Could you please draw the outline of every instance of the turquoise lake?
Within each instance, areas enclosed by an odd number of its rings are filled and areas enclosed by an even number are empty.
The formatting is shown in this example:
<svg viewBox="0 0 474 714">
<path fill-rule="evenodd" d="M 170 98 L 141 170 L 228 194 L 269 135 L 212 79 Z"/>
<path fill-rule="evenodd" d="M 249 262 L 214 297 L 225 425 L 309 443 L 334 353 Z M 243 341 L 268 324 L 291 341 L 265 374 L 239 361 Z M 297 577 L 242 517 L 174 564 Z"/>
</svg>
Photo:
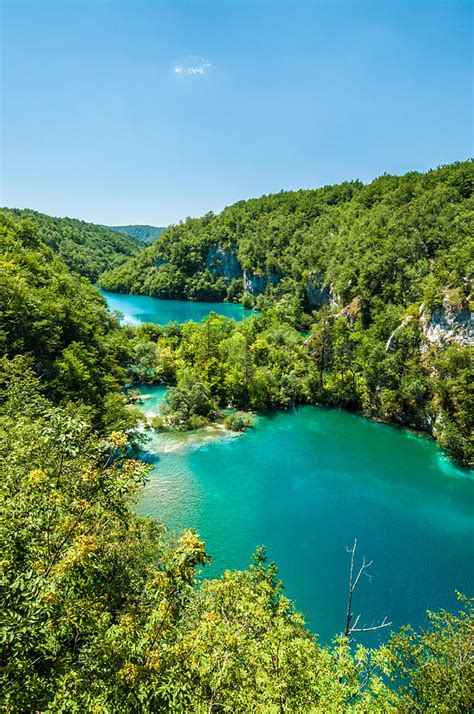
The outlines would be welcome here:
<svg viewBox="0 0 474 714">
<path fill-rule="evenodd" d="M 364 578 L 355 597 L 354 610 L 366 624 L 386 615 L 396 628 L 406 623 L 423 624 L 426 609 L 456 609 L 455 589 L 472 596 L 474 583 L 474 480 L 471 473 L 456 468 L 431 440 L 342 411 L 315 407 L 303 407 L 291 412 L 260 416 L 254 428 L 239 436 L 201 431 L 174 435 L 153 433 L 146 457 L 154 466 L 139 506 L 140 512 L 164 522 L 172 529 L 196 528 L 204 539 L 213 564 L 202 572 L 209 578 L 229 569 L 245 567 L 257 545 L 265 544 L 269 557 L 277 563 L 288 594 L 304 614 L 309 625 L 326 641 L 342 630 L 345 613 L 349 559 L 345 548 L 358 538 L 358 555 L 373 559 L 372 578 Z M 155 413 L 165 389 L 148 387 L 141 409 Z M 369 645 L 385 634 L 371 633 L 359 637 Z"/>
<path fill-rule="evenodd" d="M 196 302 L 177 300 L 164 300 L 142 295 L 136 295 L 115 293 L 99 290 L 107 302 L 110 311 L 118 311 L 122 313 L 122 324 L 134 326 L 144 323 L 167 324 L 171 322 L 185 322 L 191 320 L 198 322 L 207 316 L 211 311 L 236 320 L 240 320 L 254 313 L 253 311 L 244 309 L 242 305 L 231 303 Z"/>
<path fill-rule="evenodd" d="M 358 555 L 373 559 L 370 578 L 363 578 L 354 600 L 354 613 L 362 612 L 361 625 L 387 617 L 395 629 L 408 622 L 416 626 L 425 624 L 425 610 L 456 609 L 455 589 L 472 596 L 474 589 L 474 476 L 455 466 L 431 440 L 394 427 L 371 422 L 345 411 L 305 406 L 293 411 L 259 416 L 254 427 L 242 436 L 207 430 L 183 434 L 151 434 L 146 459 L 154 466 L 138 507 L 142 514 L 152 516 L 176 531 L 186 527 L 196 528 L 205 540 L 213 564 L 203 570 L 203 577 L 214 577 L 227 569 L 244 568 L 258 545 L 265 544 L 269 558 L 277 563 L 289 597 L 304 614 L 308 625 L 326 642 L 343 629 L 346 605 L 349 558 L 346 549 L 358 538 Z M 144 296 L 102 292 L 110 308 L 122 312 L 124 324 L 181 322 L 191 319 L 198 321 L 213 311 L 238 319 L 252 313 L 238 305 L 159 300 Z M 142 387 L 142 410 L 150 416 L 158 411 L 166 387 Z M 386 631 L 361 635 L 358 640 L 369 645 L 388 635 Z"/>
</svg>

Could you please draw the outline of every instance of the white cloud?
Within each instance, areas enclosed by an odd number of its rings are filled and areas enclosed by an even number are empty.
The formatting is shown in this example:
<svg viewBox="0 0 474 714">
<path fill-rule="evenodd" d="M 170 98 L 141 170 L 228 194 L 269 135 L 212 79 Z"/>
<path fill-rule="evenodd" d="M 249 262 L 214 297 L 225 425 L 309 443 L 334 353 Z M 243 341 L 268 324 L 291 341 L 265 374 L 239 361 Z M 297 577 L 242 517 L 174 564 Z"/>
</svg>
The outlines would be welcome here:
<svg viewBox="0 0 474 714">
<path fill-rule="evenodd" d="M 174 72 L 177 74 L 186 74 L 196 76 L 200 75 L 204 75 L 212 65 L 208 61 L 202 58 L 197 62 L 192 64 L 184 65 L 180 64 L 174 66 Z"/>
</svg>

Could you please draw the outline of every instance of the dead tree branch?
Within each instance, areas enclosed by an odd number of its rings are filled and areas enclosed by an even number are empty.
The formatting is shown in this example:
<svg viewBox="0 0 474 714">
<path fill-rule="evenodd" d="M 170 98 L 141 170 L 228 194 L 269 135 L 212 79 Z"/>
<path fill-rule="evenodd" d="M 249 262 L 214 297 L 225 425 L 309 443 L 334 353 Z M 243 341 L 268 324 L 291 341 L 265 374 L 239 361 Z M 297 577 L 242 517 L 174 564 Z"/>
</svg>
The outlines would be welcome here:
<svg viewBox="0 0 474 714">
<path fill-rule="evenodd" d="M 353 617 L 352 608 L 352 603 L 354 592 L 363 574 L 370 578 L 371 576 L 367 571 L 374 561 L 367 561 L 363 555 L 362 563 L 355 577 L 354 576 L 354 570 L 355 556 L 357 545 L 357 539 L 355 539 L 352 548 L 347 548 L 347 552 L 351 554 L 351 558 L 349 578 L 349 588 L 346 615 L 346 622 L 344 634 L 345 638 L 350 638 L 351 634 L 355 633 L 371 631 L 389 627 L 392 623 L 387 621 L 385 616 L 382 622 L 377 624 L 373 623 L 371 626 L 363 627 L 357 627 L 362 614 L 358 614 L 353 624 L 351 622 Z"/>
</svg>

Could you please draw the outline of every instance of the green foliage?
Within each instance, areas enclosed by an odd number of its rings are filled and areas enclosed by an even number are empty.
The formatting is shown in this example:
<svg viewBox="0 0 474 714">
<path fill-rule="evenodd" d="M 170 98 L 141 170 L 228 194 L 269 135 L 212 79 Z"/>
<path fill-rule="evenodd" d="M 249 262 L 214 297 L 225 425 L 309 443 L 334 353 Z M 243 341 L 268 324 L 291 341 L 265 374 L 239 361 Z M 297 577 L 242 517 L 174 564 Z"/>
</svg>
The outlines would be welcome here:
<svg viewBox="0 0 474 714">
<path fill-rule="evenodd" d="M 151 420 L 151 424 L 152 428 L 158 431 L 163 431 L 167 430 L 168 426 L 167 425 L 167 421 L 164 417 L 159 415 L 155 415 Z"/>
<path fill-rule="evenodd" d="M 226 417 L 224 424 L 225 428 L 229 430 L 238 432 L 243 431 L 251 427 L 253 423 L 253 419 L 252 415 L 244 412 L 235 412 Z"/>
<path fill-rule="evenodd" d="M 0 323 L 0 354 L 13 358 L 19 355 L 27 355 L 37 374 L 42 377 L 48 395 L 56 404 L 72 401 L 86 406 L 96 426 L 102 428 L 131 428 L 138 415 L 132 411 L 125 411 L 123 400 L 117 393 L 125 380 L 131 359 L 126 333 L 121 331 L 115 318 L 109 313 L 101 296 L 86 280 L 70 272 L 60 257 L 41 241 L 35 223 L 29 219 L 15 222 L 3 211 L 0 215 L 0 238 L 2 247 L 1 262 L 0 301 L 2 308 Z"/>
<path fill-rule="evenodd" d="M 236 711 L 314 712 L 343 711 L 469 711 L 472 706 L 472 612 L 430 615 L 431 627 L 420 634 L 405 628 L 377 651 L 353 646 L 342 636 L 323 648 L 305 627 L 303 618 L 285 596 L 274 565 L 267 563 L 264 551 L 259 548 L 248 570 L 224 573 L 220 579 L 197 581 L 198 569 L 210 561 L 197 534 L 186 530 L 179 538 L 168 534 L 157 523 L 136 517 L 132 505 L 145 479 L 147 466 L 129 457 L 127 436 L 118 430 L 101 440 L 76 408 L 54 406 L 42 393 L 41 384 L 23 357 L 4 365 L 0 397 L 0 495 L 1 609 L 0 618 L 0 707 L 7 712 L 40 711 L 71 712 L 122 711 L 164 711 L 183 712 Z M 391 677 L 396 688 L 387 686 Z"/>
<path fill-rule="evenodd" d="M 92 440 L 88 423 L 71 410 L 54 407 L 41 395 L 38 380 L 23 366 L 21 378 L 15 373 L 4 383 L 1 426 L 4 437 L 1 444 L 2 480 L 1 536 L 2 540 L 2 686 L 3 706 L 14 711 L 43 708 L 56 696 L 56 685 L 77 662 L 79 642 L 87 659 L 92 658 L 95 638 L 111 624 L 115 613 L 135 602 L 147 568 L 143 560 L 146 552 L 159 542 L 159 529 L 149 529 L 148 542 L 128 538 L 137 528 L 132 514 L 124 509 L 125 502 L 135 495 L 144 478 L 145 468 L 138 462 L 128 460 L 125 453 L 126 437 L 116 432 L 105 442 Z"/>
<path fill-rule="evenodd" d="M 421 174 L 413 172 L 401 177 L 384 175 L 367 186 L 356 182 L 309 191 L 285 192 L 237 203 L 216 216 L 211 213 L 167 229 L 156 243 L 133 259 L 100 277 L 104 288 L 168 297 L 206 300 L 237 299 L 264 312 L 264 322 L 254 321 L 251 327 L 226 328 L 228 333 L 210 359 L 194 358 L 195 328 L 184 330 L 179 347 L 166 345 L 171 352 L 166 381 L 180 381 L 180 358 L 198 366 L 198 378 L 208 385 L 221 403 L 246 408 L 286 407 L 299 402 L 318 402 L 358 410 L 368 416 L 413 427 L 433 434 L 455 459 L 465 464 L 472 463 L 471 433 L 473 408 L 469 359 L 462 343 L 444 346 L 427 340 L 428 323 L 436 311 L 441 320 L 447 312 L 468 314 L 473 266 L 473 163 L 468 160 Z M 289 328 L 310 332 L 303 344 Z M 451 350 L 467 356 L 450 359 Z"/>
<path fill-rule="evenodd" d="M 474 412 L 474 364 L 472 348 L 462 348 L 458 346 L 452 346 L 437 354 L 434 361 L 434 365 L 436 377 L 434 383 L 435 398 L 439 408 L 436 431 L 441 445 L 456 458 L 461 461 L 467 461 L 466 456 L 471 453 L 472 445 L 471 437 L 472 433 L 472 416 Z"/>
<path fill-rule="evenodd" d="M 244 308 L 248 309 L 252 309 L 255 305 L 255 301 L 251 293 L 247 292 L 244 292 L 242 296 L 242 301 L 241 301 Z"/>
<path fill-rule="evenodd" d="M 105 712 L 470 712 L 474 707 L 472 603 L 463 598 L 463 613 L 429 613 L 429 626 L 419 633 L 407 627 L 374 651 L 337 636 L 332 645 L 321 647 L 285 594 L 275 568 L 259 548 L 247 570 L 224 573 L 218 580 L 198 580 L 199 569 L 209 563 L 204 544 L 192 530 L 175 537 L 155 522 L 139 518 L 132 507 L 145 481 L 147 466 L 132 457 L 140 439 L 135 428 L 142 417 L 121 392 L 125 380 L 171 383 L 163 414 L 152 421 L 155 428 L 198 428 L 217 416 L 219 406 L 259 409 L 322 402 L 360 410 L 366 415 L 432 430 L 458 460 L 469 462 L 472 419 L 472 354 L 462 344 L 436 345 L 426 340 L 426 319 L 448 301 L 459 310 L 467 305 L 472 165 L 466 162 L 423 175 L 385 176 L 365 187 L 356 183 L 241 202 L 216 217 L 211 214 L 167 230 L 153 247 L 106 277 L 143 292 L 198 299 L 241 297 L 235 270 L 271 279 L 256 302 L 262 313 L 240 323 L 212 314 L 200 324 L 120 328 L 96 290 L 84 279 L 69 271 L 60 254 L 75 271 L 93 277 L 124 238 L 116 234 L 105 252 L 97 254 L 96 226 L 29 213 L 29 221 L 1 211 L 0 432 L 0 708 L 4 711 Z M 225 420 L 230 429 L 248 426 L 249 415 L 240 411 Z M 308 279 L 321 300 L 317 312 L 309 314 Z M 221 252 L 208 253 L 217 243 L 237 260 L 224 259 Z M 334 304 L 328 304 L 326 285 L 331 283 Z M 425 299 L 428 316 L 417 304 Z"/>
<path fill-rule="evenodd" d="M 401 632 L 392 636 L 388 646 L 388 658 L 393 681 L 398 685 L 400 695 L 399 712 L 420 712 L 435 711 L 441 714 L 471 711 L 474 703 L 474 662 L 473 658 L 474 610 L 474 600 L 458 595 L 465 609 L 458 616 L 442 611 L 438 613 L 428 612 L 430 628 L 423 632 L 416 632 L 410 627 L 403 628 Z"/>
<path fill-rule="evenodd" d="M 157 227 L 149 225 L 126 225 L 124 226 L 111 226 L 105 227 L 110 230 L 124 234 L 144 243 L 151 243 L 159 237 L 159 235 L 166 229 L 163 227 Z"/>
<path fill-rule="evenodd" d="M 422 299 L 424 292 L 431 304 L 438 289 L 447 286 L 459 286 L 465 300 L 470 289 L 465 281 L 468 265 L 472 260 L 472 204 L 473 168 L 472 161 L 442 167 L 424 174 L 412 172 L 401 177 L 384 175 L 365 187 L 360 181 L 308 191 L 286 192 L 238 202 L 218 215 L 209 214 L 166 229 L 153 245 L 135 258 L 101 276 L 101 285 L 108 289 L 149 294 L 161 297 L 213 300 L 240 295 L 234 280 L 240 280 L 242 288 L 256 294 L 266 291 L 268 296 L 295 295 L 305 309 L 328 301 L 330 287 L 345 306 L 356 297 L 363 302 L 365 320 L 370 321 L 375 296 L 384 302 L 407 306 Z"/>
<path fill-rule="evenodd" d="M 181 385 L 169 389 L 166 395 L 163 407 L 163 413 L 169 424 L 179 428 L 190 429 L 198 429 L 206 425 L 209 420 L 217 417 L 218 409 L 216 400 L 212 397 L 209 388 L 202 382 L 194 379 L 187 374 Z"/>
<path fill-rule="evenodd" d="M 129 331 L 133 355 L 146 355 L 144 367 L 132 366 L 132 375 L 144 381 L 163 382 L 174 385 L 169 395 L 176 394 L 176 404 L 168 409 L 167 414 L 174 412 L 173 423 L 185 429 L 189 416 L 196 413 L 189 387 L 197 381 L 214 402 L 201 416 L 212 419 L 218 408 L 230 406 L 242 410 L 286 409 L 299 404 L 320 403 L 356 410 L 369 417 L 410 426 L 434 434 L 444 448 L 461 463 L 469 464 L 472 459 L 471 431 L 474 408 L 472 388 L 473 380 L 471 352 L 467 347 L 453 346 L 442 349 L 426 346 L 418 309 L 404 315 L 395 306 L 388 306 L 365 328 L 357 304 L 342 312 L 338 306 L 322 308 L 315 316 L 310 332 L 302 334 L 294 327 L 296 319 L 285 298 L 250 318 L 239 323 L 213 313 L 200 324 L 189 322 L 179 328 L 168 326 L 152 333 L 141 328 Z M 389 350 L 386 345 L 391 332 L 394 336 Z"/>
<path fill-rule="evenodd" d="M 35 226 L 35 234 L 39 240 L 59 254 L 69 268 L 73 271 L 95 282 L 103 272 L 119 265 L 129 258 L 137 255 L 141 248 L 139 239 L 129 234 L 118 233 L 113 229 L 70 218 L 55 218 L 31 210 L 3 209 L 2 213 L 6 214 L 15 222 L 27 219 Z"/>
</svg>

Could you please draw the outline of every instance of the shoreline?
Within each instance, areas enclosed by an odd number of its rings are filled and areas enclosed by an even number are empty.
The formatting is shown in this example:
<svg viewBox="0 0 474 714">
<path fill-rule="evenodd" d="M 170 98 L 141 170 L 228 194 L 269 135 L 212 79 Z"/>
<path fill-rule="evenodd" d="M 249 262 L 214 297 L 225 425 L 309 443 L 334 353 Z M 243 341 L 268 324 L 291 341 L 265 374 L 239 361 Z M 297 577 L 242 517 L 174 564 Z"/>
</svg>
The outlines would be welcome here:
<svg viewBox="0 0 474 714">
<path fill-rule="evenodd" d="M 346 414 L 351 415 L 372 424 L 379 424 L 427 441 L 435 444 L 449 464 L 460 470 L 468 476 L 472 476 L 474 467 L 462 463 L 452 458 L 432 434 L 424 430 L 385 419 L 378 416 L 372 416 L 359 411 L 345 408 L 341 406 L 329 405 L 317 402 L 315 403 L 300 403 L 284 408 L 272 408 L 251 413 L 257 423 L 259 416 L 270 417 L 280 414 L 287 414 L 305 407 L 312 407 L 329 411 L 335 411 L 340 410 Z M 146 425 L 144 429 L 163 436 L 168 435 L 188 435 L 207 432 L 208 436 L 239 436 L 249 429 L 241 431 L 234 431 L 226 429 L 222 421 L 211 422 L 198 429 L 166 429 L 162 431 L 154 430 L 150 423 L 154 416 L 158 416 L 159 412 L 151 411 L 147 412 L 143 411 L 146 418 Z M 170 385 L 158 384 L 146 384 L 134 383 L 133 387 L 139 390 L 141 385 L 150 388 L 168 388 Z M 137 405 L 142 401 L 146 402 L 153 399 L 153 395 L 143 393 L 133 402 Z"/>
</svg>

